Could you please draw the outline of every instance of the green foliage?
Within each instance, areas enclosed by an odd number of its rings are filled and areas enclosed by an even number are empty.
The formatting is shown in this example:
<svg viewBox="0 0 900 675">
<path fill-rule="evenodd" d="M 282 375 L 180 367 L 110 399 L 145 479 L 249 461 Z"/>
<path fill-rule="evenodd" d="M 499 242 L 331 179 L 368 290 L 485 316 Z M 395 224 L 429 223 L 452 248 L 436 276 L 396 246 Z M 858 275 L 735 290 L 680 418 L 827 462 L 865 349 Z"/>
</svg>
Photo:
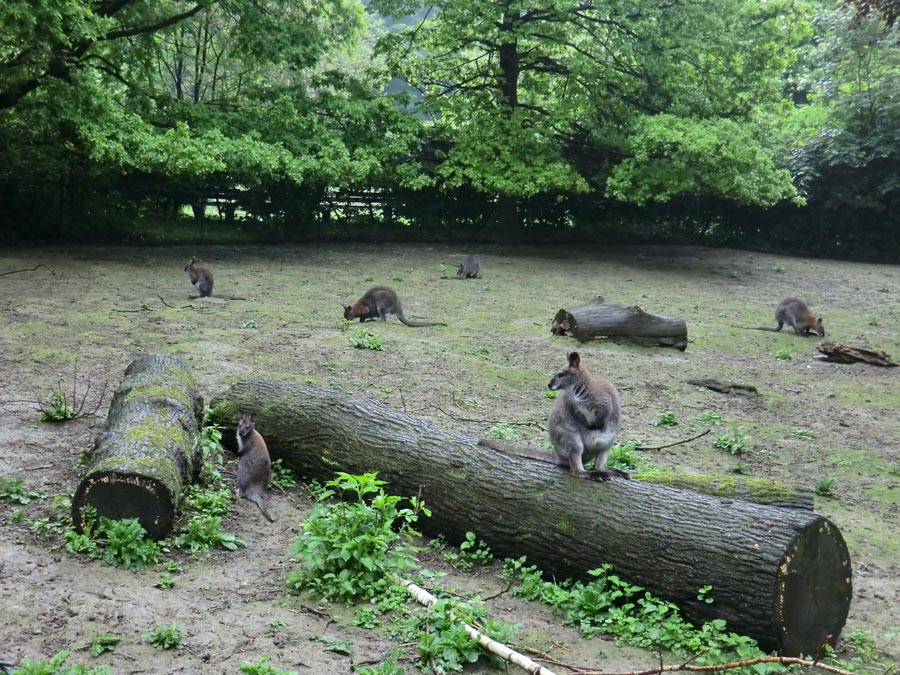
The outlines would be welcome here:
<svg viewBox="0 0 900 675">
<path fill-rule="evenodd" d="M 771 353 L 776 359 L 781 360 L 791 360 L 795 357 L 789 347 L 780 347 Z"/>
<path fill-rule="evenodd" d="M 707 604 L 711 604 L 714 602 L 714 598 L 709 595 L 712 589 L 712 585 L 707 585 L 702 587 L 698 590 L 697 599 L 698 600 Z"/>
<path fill-rule="evenodd" d="M 474 532 L 468 531 L 467 530 L 464 541 L 460 543 L 458 552 L 454 551 L 448 551 L 444 556 L 445 561 L 454 567 L 461 570 L 470 570 L 476 566 L 483 566 L 490 565 L 494 558 L 485 542 L 478 540 Z"/>
<path fill-rule="evenodd" d="M 487 432 L 487 436 L 490 438 L 494 438 L 506 440 L 515 440 L 518 436 L 515 426 L 507 423 L 499 423 L 490 427 Z"/>
<path fill-rule="evenodd" d="M 329 637 L 324 635 L 320 635 L 309 639 L 321 642 L 325 644 L 324 650 L 347 656 L 351 655 L 352 651 L 350 645 L 347 641 Z"/>
<path fill-rule="evenodd" d="M 380 663 L 376 666 L 364 666 L 356 669 L 357 675 L 406 675 L 405 670 L 396 663 L 396 658 L 392 657 L 387 660 Z"/>
<path fill-rule="evenodd" d="M 420 515 L 430 516 L 430 512 L 419 499 L 410 496 L 408 508 L 400 506 L 404 498 L 386 494 L 381 486 L 386 485 L 373 472 L 355 476 L 340 471 L 335 479 L 327 482 L 325 490 L 317 496 L 318 501 L 303 524 L 303 531 L 291 546 L 301 565 L 287 576 L 287 585 L 297 591 L 308 591 L 325 600 L 347 603 L 370 600 L 382 596 L 393 584 L 391 577 L 415 566 L 411 553 L 411 538 L 418 533 L 413 528 Z M 333 496 L 342 500 L 335 503 L 328 501 Z"/>
<path fill-rule="evenodd" d="M 793 436 L 797 438 L 810 440 L 816 437 L 814 432 L 807 430 L 803 428 L 796 428 L 791 431 Z"/>
<path fill-rule="evenodd" d="M 645 649 L 666 649 L 677 657 L 696 659 L 698 665 L 711 665 L 764 656 L 751 638 L 728 632 L 724 620 L 717 619 L 695 626 L 683 618 L 674 604 L 660 600 L 640 587 L 628 583 L 614 574 L 609 564 L 588 572 L 594 579 L 588 583 L 573 581 L 557 584 L 543 580 L 540 572 L 533 566 L 526 566 L 522 558 L 504 562 L 504 576 L 519 581 L 513 590 L 516 595 L 548 604 L 564 612 L 567 624 L 577 626 L 585 635 L 606 634 Z M 711 602 L 710 585 L 698 590 L 698 601 Z M 764 674 L 781 670 L 777 665 L 742 672 L 747 675 L 752 672 Z"/>
<path fill-rule="evenodd" d="M 186 548 L 193 553 L 204 551 L 214 548 L 221 548 L 226 550 L 233 551 L 240 547 L 245 546 L 245 543 L 234 535 L 223 531 L 220 517 L 209 515 L 195 515 L 188 521 L 179 535 L 175 537 L 174 544 L 180 548 Z"/>
<path fill-rule="evenodd" d="M 746 475 L 750 473 L 749 467 L 745 463 L 741 462 L 736 462 L 731 466 L 730 470 L 734 473 L 740 475 Z"/>
<path fill-rule="evenodd" d="M 25 505 L 30 503 L 35 500 L 43 500 L 47 496 L 34 490 L 26 490 L 20 478 L 0 477 L 0 499 L 14 503 Z"/>
<path fill-rule="evenodd" d="M 175 587 L 175 582 L 169 574 L 165 574 L 159 578 L 153 586 L 160 589 L 166 589 Z"/>
<path fill-rule="evenodd" d="M 86 533 L 77 533 L 73 530 L 69 528 L 64 531 L 65 545 L 65 550 L 70 553 L 94 556 L 98 550 L 98 544 Z"/>
<path fill-rule="evenodd" d="M 191 485 L 185 492 L 184 508 L 202 516 L 222 516 L 230 512 L 231 508 L 230 500 L 232 496 L 228 487 L 222 487 L 215 489 L 205 489 L 197 485 Z"/>
<path fill-rule="evenodd" d="M 269 665 L 270 656 L 262 656 L 258 662 L 254 663 L 247 661 L 243 661 L 238 671 L 244 675 L 297 675 L 296 671 L 281 670 Z"/>
<path fill-rule="evenodd" d="M 543 392 L 544 397 L 548 399 L 553 400 L 557 398 L 560 392 L 556 390 L 550 390 L 548 389 Z"/>
<path fill-rule="evenodd" d="M 717 426 L 721 423 L 722 417 L 720 413 L 713 411 L 705 411 L 698 414 L 696 419 L 698 423 L 713 426 Z"/>
<path fill-rule="evenodd" d="M 148 538 L 147 533 L 136 518 L 117 520 L 100 517 L 97 532 L 98 537 L 104 538 L 104 544 L 99 552 L 100 559 L 107 564 L 121 567 L 143 569 L 148 565 L 157 563 L 161 549 L 160 544 Z"/>
<path fill-rule="evenodd" d="M 298 478 L 296 474 L 291 468 L 284 465 L 282 459 L 280 458 L 273 461 L 271 465 L 271 483 L 279 488 L 287 490 L 296 486 L 298 482 Z"/>
<path fill-rule="evenodd" d="M 254 320 L 246 320 L 241 323 L 241 329 L 257 329 L 259 324 Z"/>
<path fill-rule="evenodd" d="M 52 422 L 67 421 L 75 418 L 78 413 L 74 406 L 69 404 L 66 393 L 60 388 L 49 391 L 40 409 L 42 420 Z"/>
<path fill-rule="evenodd" d="M 204 409 L 200 430 L 200 442 L 203 459 L 200 476 L 202 482 L 214 490 L 227 489 L 221 470 L 224 464 L 224 456 L 221 444 L 222 432 L 222 426 L 213 422 L 214 411 L 207 405 Z"/>
<path fill-rule="evenodd" d="M 382 624 L 379 618 L 380 612 L 378 609 L 371 607 L 360 607 L 355 612 L 353 620 L 353 625 L 369 629 L 374 628 Z"/>
<path fill-rule="evenodd" d="M 181 649 L 183 646 L 183 638 L 181 625 L 177 622 L 165 627 L 158 627 L 149 632 L 144 634 L 144 638 L 150 641 L 154 648 L 167 650 L 174 649 Z"/>
<path fill-rule="evenodd" d="M 636 451 L 635 443 L 630 442 L 623 444 L 615 444 L 610 449 L 607 458 L 607 465 L 616 468 L 624 470 L 632 470 L 637 469 L 643 464 L 643 460 Z"/>
<path fill-rule="evenodd" d="M 121 638 L 107 634 L 104 630 L 92 635 L 90 650 L 91 655 L 96 658 L 104 653 L 113 651 L 117 645 L 121 642 Z"/>
<path fill-rule="evenodd" d="M 348 337 L 351 346 L 358 349 L 366 349 L 378 351 L 384 351 L 385 348 L 382 339 L 378 336 L 371 334 L 364 328 L 360 327 L 352 331 Z"/>
<path fill-rule="evenodd" d="M 28 658 L 23 658 L 20 664 L 13 672 L 17 675 L 110 675 L 110 671 L 104 665 L 89 669 L 82 665 L 66 666 L 70 654 L 66 651 L 60 651 L 48 660 L 36 660 Z"/>
<path fill-rule="evenodd" d="M 834 489 L 836 485 L 836 479 L 828 477 L 821 477 L 816 480 L 814 487 L 814 493 L 819 496 L 826 497 L 835 497 Z"/>
<path fill-rule="evenodd" d="M 678 422 L 675 413 L 671 411 L 665 411 L 659 415 L 658 419 L 650 422 L 651 425 L 659 427 L 670 427 L 677 426 Z"/>
<path fill-rule="evenodd" d="M 712 446 L 717 449 L 723 450 L 733 455 L 739 455 L 745 452 L 747 448 L 748 439 L 741 428 L 736 425 L 732 425 L 732 434 L 722 434 L 716 435 Z"/>
<path fill-rule="evenodd" d="M 27 514 L 24 508 L 20 507 L 14 507 L 7 518 L 4 519 L 4 522 L 14 525 L 21 525 L 27 523 Z"/>
</svg>

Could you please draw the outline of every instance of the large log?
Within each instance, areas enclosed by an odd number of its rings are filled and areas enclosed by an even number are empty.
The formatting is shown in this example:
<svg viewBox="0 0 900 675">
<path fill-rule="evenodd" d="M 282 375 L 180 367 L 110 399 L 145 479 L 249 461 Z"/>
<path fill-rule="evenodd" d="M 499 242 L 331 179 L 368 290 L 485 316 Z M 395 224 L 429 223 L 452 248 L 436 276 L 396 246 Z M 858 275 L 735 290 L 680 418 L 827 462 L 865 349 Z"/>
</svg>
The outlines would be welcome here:
<svg viewBox="0 0 900 675">
<path fill-rule="evenodd" d="M 850 555 L 837 528 L 825 518 L 806 511 L 773 507 L 694 493 L 634 480 L 616 480 L 600 483 L 577 479 L 545 463 L 529 461 L 480 446 L 477 437 L 442 428 L 392 409 L 371 399 L 313 386 L 269 380 L 254 380 L 236 383 L 213 403 L 217 422 L 233 426 L 238 410 L 257 413 L 257 424 L 273 455 L 307 477 L 327 481 L 339 470 L 355 473 L 376 471 L 395 494 L 422 495 L 433 514 L 421 524 L 426 532 L 459 541 L 472 529 L 500 556 L 527 556 L 530 562 L 555 575 L 580 576 L 608 561 L 618 574 L 679 605 L 692 621 L 724 618 L 732 629 L 756 638 L 764 648 L 778 648 L 784 655 L 818 654 L 824 644 L 834 644 L 845 622 L 851 597 Z M 697 601 L 697 589 L 711 583 L 714 604 Z"/>
<path fill-rule="evenodd" d="M 872 350 L 840 343 L 826 343 L 819 344 L 816 348 L 821 354 L 815 357 L 822 360 L 846 364 L 861 362 L 882 367 L 896 367 L 900 365 L 892 360 L 886 352 L 879 350 Z"/>
<path fill-rule="evenodd" d="M 98 514 L 111 519 L 137 518 L 153 539 L 161 539 L 169 535 L 184 487 L 199 474 L 202 459 L 197 425 L 204 406 L 191 374 L 179 359 L 169 355 L 149 354 L 131 363 L 113 397 L 104 431 L 95 441 L 88 468 L 75 493 L 72 503 L 73 524 L 81 531 L 86 525 L 85 508 L 92 505 Z"/>
<path fill-rule="evenodd" d="M 680 318 L 649 314 L 637 306 L 625 307 L 604 302 L 598 297 L 593 303 L 568 310 L 560 309 L 554 318 L 551 327 L 551 333 L 559 335 L 570 335 L 583 342 L 602 337 L 625 338 L 645 344 L 672 347 L 685 351 L 687 344 L 687 330 L 685 321 Z"/>
</svg>

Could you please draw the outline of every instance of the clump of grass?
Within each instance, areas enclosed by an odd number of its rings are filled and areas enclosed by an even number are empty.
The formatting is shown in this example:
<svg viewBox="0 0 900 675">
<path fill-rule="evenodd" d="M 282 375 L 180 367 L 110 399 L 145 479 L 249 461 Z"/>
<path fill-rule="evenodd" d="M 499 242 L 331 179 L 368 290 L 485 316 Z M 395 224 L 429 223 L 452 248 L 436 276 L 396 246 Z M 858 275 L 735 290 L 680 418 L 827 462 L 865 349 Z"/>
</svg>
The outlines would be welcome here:
<svg viewBox="0 0 900 675">
<path fill-rule="evenodd" d="M 820 477 L 816 482 L 814 486 L 814 493 L 819 496 L 826 497 L 835 497 L 834 489 L 836 485 L 836 481 L 834 478 L 826 477 Z"/>
</svg>

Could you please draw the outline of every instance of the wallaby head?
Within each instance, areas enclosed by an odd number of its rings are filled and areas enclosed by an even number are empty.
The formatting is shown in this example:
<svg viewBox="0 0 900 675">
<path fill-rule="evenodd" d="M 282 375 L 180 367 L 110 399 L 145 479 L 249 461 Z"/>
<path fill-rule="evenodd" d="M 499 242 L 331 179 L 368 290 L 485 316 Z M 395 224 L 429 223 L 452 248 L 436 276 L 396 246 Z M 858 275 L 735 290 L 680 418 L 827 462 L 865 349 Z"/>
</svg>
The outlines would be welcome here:
<svg viewBox="0 0 900 675">
<path fill-rule="evenodd" d="M 347 320 L 354 318 L 353 311 L 353 306 L 351 305 L 344 306 L 343 318 Z"/>
<path fill-rule="evenodd" d="M 823 324 L 823 318 L 819 317 L 816 323 L 816 330 L 817 334 L 821 337 L 825 337 L 825 330 Z"/>
<path fill-rule="evenodd" d="M 584 377 L 585 373 L 580 364 L 580 355 L 576 352 L 571 352 L 568 356 L 568 362 L 556 373 L 548 384 L 548 388 L 555 391 L 558 390 L 569 389 L 579 382 Z"/>
<path fill-rule="evenodd" d="M 189 263 L 185 266 L 184 271 L 190 271 L 195 265 L 198 261 L 195 256 L 192 256 Z"/>
<path fill-rule="evenodd" d="M 255 430 L 255 423 L 256 415 L 252 413 L 241 413 L 237 430 L 238 436 L 242 438 L 245 438 L 251 435 Z"/>
</svg>

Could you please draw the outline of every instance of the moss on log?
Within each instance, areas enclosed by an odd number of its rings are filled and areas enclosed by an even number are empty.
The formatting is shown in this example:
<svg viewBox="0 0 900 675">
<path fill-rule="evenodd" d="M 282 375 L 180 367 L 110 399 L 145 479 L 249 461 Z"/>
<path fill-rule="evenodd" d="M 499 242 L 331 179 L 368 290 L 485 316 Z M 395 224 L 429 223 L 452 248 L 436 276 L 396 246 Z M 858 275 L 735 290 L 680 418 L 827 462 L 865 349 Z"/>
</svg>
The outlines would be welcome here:
<svg viewBox="0 0 900 675">
<path fill-rule="evenodd" d="M 183 488 L 199 474 L 202 460 L 198 424 L 204 406 L 191 374 L 179 359 L 168 355 L 150 354 L 131 362 L 112 399 L 105 429 L 96 439 L 87 470 L 76 491 L 72 505 L 73 524 L 81 531 L 86 523 L 85 508 L 94 506 L 98 515 L 113 519 L 136 518 L 153 538 L 162 539 L 170 533 Z"/>
<path fill-rule="evenodd" d="M 461 541 L 470 529 L 487 542 L 496 556 L 527 556 L 530 562 L 555 575 L 580 576 L 604 563 L 611 563 L 619 575 L 676 604 L 694 621 L 724 618 L 733 630 L 756 638 L 764 648 L 776 648 L 786 655 L 818 654 L 824 644 L 834 644 L 845 622 L 851 598 L 851 571 L 848 551 L 837 528 L 825 518 L 797 509 L 784 509 L 685 491 L 635 480 L 616 480 L 600 483 L 576 479 L 550 465 L 528 461 L 478 445 L 479 438 L 443 428 L 392 409 L 376 401 L 318 387 L 268 380 L 255 380 L 236 383 L 213 404 L 220 422 L 233 427 L 238 410 L 257 413 L 257 428 L 263 433 L 272 454 L 308 478 L 331 479 L 336 471 L 377 472 L 395 494 L 421 495 L 434 513 L 422 523 L 424 531 Z M 714 604 L 697 601 L 697 589 L 712 583 Z"/>
</svg>

